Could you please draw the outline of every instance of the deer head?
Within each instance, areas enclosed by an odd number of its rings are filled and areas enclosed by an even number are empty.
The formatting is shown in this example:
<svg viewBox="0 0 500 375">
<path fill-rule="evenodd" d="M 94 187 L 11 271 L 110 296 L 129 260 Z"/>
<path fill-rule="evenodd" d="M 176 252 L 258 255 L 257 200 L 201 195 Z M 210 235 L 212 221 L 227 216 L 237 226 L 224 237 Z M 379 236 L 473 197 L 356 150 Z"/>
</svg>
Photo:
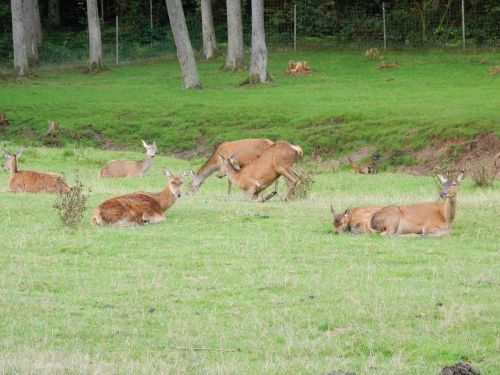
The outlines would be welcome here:
<svg viewBox="0 0 500 375">
<path fill-rule="evenodd" d="M 179 175 L 175 174 L 174 174 L 169 170 L 167 168 L 163 168 L 163 174 L 168 178 L 169 182 L 169 188 L 172 194 L 177 197 L 180 197 L 182 193 L 183 178 L 193 174 L 193 170 L 186 170 Z"/>
<path fill-rule="evenodd" d="M 5 158 L 4 162 L 2 166 L 3 166 L 4 171 L 9 171 L 11 168 L 12 163 L 13 159 L 19 158 L 23 150 L 19 149 L 13 154 L 5 151 L 3 153 L 4 158 Z"/>
<path fill-rule="evenodd" d="M 148 145 L 143 139 L 142 142 L 143 146 L 146 150 L 146 153 L 148 157 L 153 158 L 157 155 L 157 147 L 155 142 L 154 140 L 153 144 Z"/>
<path fill-rule="evenodd" d="M 235 171 L 239 171 L 240 169 L 240 165 L 238 161 L 237 160 L 237 154 L 233 153 L 231 157 L 227 159 L 223 156 L 219 154 L 219 159 L 220 163 L 219 168 L 217 175 L 219 178 L 223 178 L 227 173 L 227 168 L 231 168 Z"/>
<path fill-rule="evenodd" d="M 333 226 L 335 234 L 338 234 L 344 231 L 348 228 L 349 222 L 349 218 L 350 208 L 346 209 L 343 213 L 335 213 L 335 211 L 332 204 L 331 209 L 333 221 Z"/>
<path fill-rule="evenodd" d="M 440 198 L 444 199 L 449 198 L 454 198 L 456 195 L 458 191 L 458 187 L 460 183 L 463 180 L 464 176 L 464 171 L 460 172 L 456 178 L 448 180 L 443 176 L 439 174 L 436 176 L 442 184 L 442 187 L 440 192 L 439 193 Z"/>
</svg>

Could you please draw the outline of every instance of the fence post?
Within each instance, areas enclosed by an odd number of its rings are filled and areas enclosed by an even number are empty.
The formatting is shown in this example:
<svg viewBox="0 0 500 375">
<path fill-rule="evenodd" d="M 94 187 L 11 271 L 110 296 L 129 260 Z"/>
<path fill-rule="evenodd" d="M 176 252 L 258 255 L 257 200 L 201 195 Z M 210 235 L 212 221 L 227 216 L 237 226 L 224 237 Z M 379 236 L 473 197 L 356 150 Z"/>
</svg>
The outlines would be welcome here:
<svg viewBox="0 0 500 375">
<path fill-rule="evenodd" d="M 297 5 L 294 5 L 294 51 L 296 51 L 297 43 Z"/>
<path fill-rule="evenodd" d="M 153 15 L 152 4 L 152 0 L 150 0 L 150 28 L 153 29 Z"/>
<path fill-rule="evenodd" d="M 462 25 L 462 35 L 463 49 L 465 50 L 466 47 L 465 42 L 465 15 L 464 0 L 462 0 L 461 3 L 461 7 Z"/>
<path fill-rule="evenodd" d="M 382 2 L 383 21 L 383 38 L 384 50 L 388 49 L 387 48 L 386 28 L 386 24 L 385 7 L 385 2 Z"/>
<path fill-rule="evenodd" d="M 116 16 L 116 31 L 115 35 L 116 53 L 116 65 L 119 65 L 119 23 L 118 16 Z"/>
</svg>

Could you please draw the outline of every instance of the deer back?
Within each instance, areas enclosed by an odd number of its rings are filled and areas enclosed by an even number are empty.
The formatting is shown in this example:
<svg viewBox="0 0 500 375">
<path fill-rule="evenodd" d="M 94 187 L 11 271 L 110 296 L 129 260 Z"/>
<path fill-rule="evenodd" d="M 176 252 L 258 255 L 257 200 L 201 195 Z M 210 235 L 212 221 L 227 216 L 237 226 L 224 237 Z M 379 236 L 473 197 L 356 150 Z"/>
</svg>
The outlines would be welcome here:
<svg viewBox="0 0 500 375">
<path fill-rule="evenodd" d="M 60 192 L 67 192 L 71 191 L 71 187 L 65 182 L 61 176 L 54 173 L 43 172 L 39 172 L 23 170 L 12 175 L 9 181 L 9 191 L 14 192 L 47 192 L 51 193 Z"/>
</svg>

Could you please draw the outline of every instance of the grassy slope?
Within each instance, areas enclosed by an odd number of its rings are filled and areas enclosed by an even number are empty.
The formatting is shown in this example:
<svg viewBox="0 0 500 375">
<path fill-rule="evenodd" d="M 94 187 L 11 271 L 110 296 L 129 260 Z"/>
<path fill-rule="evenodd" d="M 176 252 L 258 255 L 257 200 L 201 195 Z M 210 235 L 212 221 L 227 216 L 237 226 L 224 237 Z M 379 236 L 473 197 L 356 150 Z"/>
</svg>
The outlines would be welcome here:
<svg viewBox="0 0 500 375">
<path fill-rule="evenodd" d="M 0 372 L 37 372 L 166 373 L 240 374 L 249 373 L 323 374 L 338 368 L 362 374 L 436 374 L 443 365 L 467 359 L 485 375 L 498 373 L 499 317 L 498 216 L 500 200 L 498 180 L 494 189 L 474 191 L 468 178 L 460 187 L 458 212 L 451 236 L 431 239 L 410 239 L 344 235 L 334 236 L 330 229 L 329 202 L 342 209 L 352 204 L 376 203 L 383 204 L 436 200 L 435 186 L 430 178 L 388 174 L 369 176 L 321 173 L 308 200 L 288 203 L 251 204 L 243 202 L 240 192 L 226 197 L 226 183 L 212 176 L 194 197 L 182 197 L 168 213 L 166 223 L 138 228 L 92 228 L 88 222 L 94 206 L 112 195 L 138 189 L 157 190 L 165 184 L 159 168 L 164 165 L 178 171 L 188 166 L 188 162 L 160 157 L 145 178 L 106 180 L 95 179 L 102 162 L 117 157 L 140 157 L 134 153 L 96 151 L 91 149 L 61 150 L 27 149 L 21 161 L 21 167 L 65 172 L 72 181 L 76 167 L 92 193 L 84 225 L 77 231 L 62 229 L 52 208 L 53 195 L 12 195 L 6 192 L 7 173 L 0 174 L 0 346 Z M 240 352 L 189 351 L 174 347 L 240 348 Z"/>
<path fill-rule="evenodd" d="M 270 57 L 270 72 L 275 78 L 275 83 L 258 87 L 238 87 L 245 77 L 245 72 L 235 74 L 219 71 L 222 60 L 199 64 L 203 86 L 202 91 L 181 91 L 178 67 L 175 59 L 120 67 L 92 78 L 77 71 L 42 71 L 39 78 L 22 83 L 0 84 L 0 109 L 8 114 L 14 124 L 0 137 L 25 142 L 29 141 L 21 129 L 29 124 L 41 135 L 45 131 L 47 119 L 54 119 L 67 127 L 83 132 L 88 123 L 103 132 L 103 137 L 120 144 L 141 148 L 137 138 L 156 139 L 163 151 L 172 152 L 203 146 L 211 148 L 216 141 L 256 136 L 287 139 L 302 146 L 306 152 L 317 152 L 323 155 L 339 155 L 369 144 L 383 151 L 383 157 L 393 164 L 411 162 L 401 151 L 421 148 L 434 138 L 470 138 L 475 135 L 493 131 L 499 136 L 500 77 L 485 74 L 488 66 L 500 64 L 499 55 L 492 52 L 387 52 L 385 59 L 399 61 L 400 69 L 378 71 L 378 63 L 365 59 L 360 51 L 333 51 L 325 52 L 272 53 Z M 290 58 L 308 60 L 315 71 L 311 76 L 287 77 L 282 72 Z M 485 65 L 478 63 L 483 59 L 489 61 Z"/>
</svg>

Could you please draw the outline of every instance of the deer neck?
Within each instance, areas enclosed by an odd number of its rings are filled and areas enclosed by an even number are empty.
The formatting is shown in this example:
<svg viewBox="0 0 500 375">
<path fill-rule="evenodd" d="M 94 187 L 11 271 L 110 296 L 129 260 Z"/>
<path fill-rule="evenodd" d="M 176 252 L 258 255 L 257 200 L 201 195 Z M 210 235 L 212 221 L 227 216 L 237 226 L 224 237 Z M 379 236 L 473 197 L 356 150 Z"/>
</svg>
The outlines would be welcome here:
<svg viewBox="0 0 500 375">
<path fill-rule="evenodd" d="M 11 176 L 18 172 L 17 165 L 17 157 L 15 156 L 13 156 L 10 161 L 10 172 Z"/>
<path fill-rule="evenodd" d="M 167 183 L 167 185 L 164 190 L 163 190 L 159 193 L 155 194 L 157 200 L 159 204 L 163 210 L 164 211 L 170 207 L 174 204 L 176 200 L 176 196 L 171 192 L 169 183 Z"/>
<path fill-rule="evenodd" d="M 442 205 L 442 214 L 444 218 L 447 225 L 450 226 L 455 218 L 457 201 L 456 195 L 452 198 L 446 198 L 443 204 Z"/>
<path fill-rule="evenodd" d="M 142 172 L 143 174 L 147 172 L 151 167 L 153 164 L 154 158 L 149 156 L 146 153 L 146 156 L 144 160 L 142 162 Z"/>
<path fill-rule="evenodd" d="M 204 181 L 207 178 L 211 175 L 218 170 L 219 166 L 215 161 L 214 163 L 211 157 L 195 174 L 193 177 L 193 185 L 198 186 L 200 186 Z"/>
</svg>

